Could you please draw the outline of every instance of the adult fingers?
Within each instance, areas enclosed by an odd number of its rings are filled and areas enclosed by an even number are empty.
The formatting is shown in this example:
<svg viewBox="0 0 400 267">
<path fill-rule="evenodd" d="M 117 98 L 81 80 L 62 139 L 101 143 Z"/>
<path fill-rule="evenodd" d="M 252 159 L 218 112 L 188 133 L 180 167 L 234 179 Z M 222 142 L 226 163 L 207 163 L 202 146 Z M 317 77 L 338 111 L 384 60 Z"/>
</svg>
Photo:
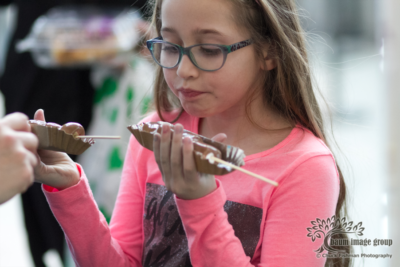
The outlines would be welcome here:
<svg viewBox="0 0 400 267">
<path fill-rule="evenodd" d="M 34 153 L 37 151 L 38 145 L 38 139 L 35 135 L 31 133 L 19 132 L 15 132 L 14 135 L 15 138 L 20 141 L 25 148 L 33 153 Z"/>
<path fill-rule="evenodd" d="M 165 124 L 163 124 L 162 129 L 161 139 L 160 148 L 160 161 L 163 174 L 166 178 L 170 177 L 171 171 L 170 165 L 171 145 L 171 130 L 169 125 Z"/>
<path fill-rule="evenodd" d="M 1 125 L 5 125 L 16 131 L 23 131 L 28 132 L 30 131 L 30 127 L 28 121 L 29 119 L 25 114 L 17 112 L 15 113 L 13 113 L 6 116 L 1 120 Z"/>
<path fill-rule="evenodd" d="M 183 138 L 183 170 L 184 178 L 187 179 L 192 179 L 196 177 L 197 177 L 197 172 L 194 159 L 193 152 L 193 144 L 192 140 L 188 137 Z"/>
<path fill-rule="evenodd" d="M 36 157 L 33 151 L 29 151 L 28 149 L 23 146 L 22 142 L 15 139 L 11 139 L 5 138 L 9 140 L 7 140 L 7 144 L 1 144 L 0 151 L 0 159 L 2 163 L 2 168 L 9 168 L 21 171 L 25 170 L 28 166 L 32 167 L 36 166 L 38 162 Z M 6 175 L 3 172 L 2 175 Z"/>
<path fill-rule="evenodd" d="M 36 166 L 38 162 L 35 154 L 37 150 L 38 141 L 35 135 L 31 133 L 17 132 L 13 132 L 13 135 L 8 137 L 11 137 L 10 141 L 11 145 L 5 148 L 9 151 L 11 158 L 17 162 L 26 162 L 32 167 Z"/>
<path fill-rule="evenodd" d="M 32 165 L 32 182 L 33 180 L 33 168 L 37 166 L 39 161 L 38 160 L 38 159 L 35 152 L 32 152 L 28 150 L 26 150 L 26 159 L 29 163 L 31 167 Z"/>
<path fill-rule="evenodd" d="M 171 163 L 170 161 L 172 179 L 176 180 L 183 176 L 182 167 L 182 140 L 183 126 L 180 124 L 176 124 L 174 127 L 174 131 L 172 139 L 171 152 Z"/>
<path fill-rule="evenodd" d="M 38 145 L 38 140 L 36 136 L 34 134 L 25 132 L 17 131 L 15 131 L 7 127 L 1 131 L 0 132 L 0 149 L 3 153 L 4 152 L 6 151 L 11 152 L 22 147 L 34 153 L 36 152 Z"/>
</svg>

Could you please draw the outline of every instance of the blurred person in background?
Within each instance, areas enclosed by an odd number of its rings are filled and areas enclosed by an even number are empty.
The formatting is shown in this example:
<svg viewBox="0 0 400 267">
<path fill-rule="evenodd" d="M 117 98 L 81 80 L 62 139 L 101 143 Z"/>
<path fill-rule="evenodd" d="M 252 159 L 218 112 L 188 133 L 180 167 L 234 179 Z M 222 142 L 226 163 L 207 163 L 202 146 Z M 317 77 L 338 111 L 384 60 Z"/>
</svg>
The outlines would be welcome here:
<svg viewBox="0 0 400 267">
<path fill-rule="evenodd" d="M 92 83 L 95 88 L 95 94 L 93 106 L 93 116 L 90 126 L 86 131 L 86 135 L 96 135 L 119 136 L 120 140 L 98 140 L 96 144 L 79 156 L 77 160 L 85 169 L 94 197 L 99 208 L 109 224 L 113 212 L 118 193 L 121 180 L 122 169 L 131 133 L 127 131 L 126 126 L 138 123 L 148 111 L 152 98 L 152 89 L 155 73 L 154 63 L 146 47 L 145 48 L 140 40 L 130 55 L 122 59 L 116 58 L 118 64 L 110 62 L 106 64 L 97 64 L 92 70 Z M 147 23 L 142 21 L 136 27 L 141 30 L 142 37 L 149 27 Z"/>
<path fill-rule="evenodd" d="M 38 141 L 36 136 L 30 132 L 30 128 L 27 116 L 19 113 L 13 113 L 0 119 L 0 204 L 4 203 L 16 195 L 27 190 L 28 187 L 34 182 L 34 175 L 33 170 L 37 163 L 36 152 L 38 145 Z"/>
<path fill-rule="evenodd" d="M 16 5 L 17 11 L 16 26 L 9 45 L 3 74 L 0 78 L 0 89 L 4 96 L 6 114 L 20 111 L 31 117 L 38 108 L 42 108 L 49 114 L 47 119 L 52 122 L 63 124 L 67 122 L 78 122 L 86 129 L 91 121 L 94 92 L 94 89 L 90 81 L 90 69 L 44 69 L 36 66 L 29 53 L 16 53 L 15 48 L 16 42 L 27 36 L 35 20 L 40 16 L 44 14 L 51 8 L 62 5 L 84 5 L 113 6 L 142 8 L 146 1 L 142 0 L 135 1 L 125 0 L 114 1 L 110 0 L 25 0 L 0 0 L 0 7 L 12 4 Z M 24 214 L 30 249 L 35 266 L 46 266 L 43 262 L 43 256 L 49 249 L 56 249 L 64 261 L 64 234 L 49 208 L 39 184 L 33 184 L 22 196 Z"/>
</svg>

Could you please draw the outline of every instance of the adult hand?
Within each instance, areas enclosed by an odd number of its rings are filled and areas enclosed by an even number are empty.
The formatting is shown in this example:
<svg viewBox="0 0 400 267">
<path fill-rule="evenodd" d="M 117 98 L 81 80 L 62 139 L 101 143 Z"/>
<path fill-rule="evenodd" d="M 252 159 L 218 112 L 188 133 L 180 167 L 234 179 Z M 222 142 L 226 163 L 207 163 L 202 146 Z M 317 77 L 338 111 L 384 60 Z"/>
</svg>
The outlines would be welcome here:
<svg viewBox="0 0 400 267">
<path fill-rule="evenodd" d="M 183 127 L 179 124 L 174 125 L 174 133 L 172 133 L 169 125 L 163 123 L 162 130 L 162 134 L 154 134 L 153 149 L 156 161 L 161 172 L 166 187 L 178 197 L 182 199 L 196 199 L 205 196 L 213 191 L 217 188 L 214 175 L 212 175 L 199 173 L 197 172 L 193 155 L 193 145 L 192 141 L 189 137 L 185 137 L 182 142 Z M 223 142 L 226 138 L 226 134 L 219 134 L 211 138 L 216 141 Z"/>
<path fill-rule="evenodd" d="M 3 119 L 0 119 L 0 204 L 10 199 L 17 194 L 26 191 L 29 186 L 34 182 L 34 168 L 37 164 L 37 160 L 35 156 L 38 144 L 38 140 L 36 136 L 30 132 L 30 126 L 28 123 L 28 117 L 21 113 L 14 113 L 4 117 Z"/>
<path fill-rule="evenodd" d="M 66 153 L 47 150 L 38 150 L 36 155 L 39 163 L 34 169 L 35 177 L 35 181 L 51 186 L 60 190 L 70 187 L 78 183 L 80 179 L 80 176 L 75 163 Z M 35 113 L 34 118 L 36 120 L 45 121 L 44 111 L 40 109 Z"/>
</svg>

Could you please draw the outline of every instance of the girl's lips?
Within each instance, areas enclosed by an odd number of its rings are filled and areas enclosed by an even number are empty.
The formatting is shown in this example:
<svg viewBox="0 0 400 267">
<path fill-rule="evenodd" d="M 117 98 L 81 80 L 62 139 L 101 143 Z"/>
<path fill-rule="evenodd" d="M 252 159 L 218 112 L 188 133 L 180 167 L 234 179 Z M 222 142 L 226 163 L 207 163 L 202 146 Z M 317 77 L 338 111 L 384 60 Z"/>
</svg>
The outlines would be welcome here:
<svg viewBox="0 0 400 267">
<path fill-rule="evenodd" d="M 204 92 L 197 91 L 188 89 L 182 89 L 178 90 L 179 94 L 183 96 L 185 98 L 193 98 L 198 96 L 202 94 L 204 94 Z"/>
</svg>

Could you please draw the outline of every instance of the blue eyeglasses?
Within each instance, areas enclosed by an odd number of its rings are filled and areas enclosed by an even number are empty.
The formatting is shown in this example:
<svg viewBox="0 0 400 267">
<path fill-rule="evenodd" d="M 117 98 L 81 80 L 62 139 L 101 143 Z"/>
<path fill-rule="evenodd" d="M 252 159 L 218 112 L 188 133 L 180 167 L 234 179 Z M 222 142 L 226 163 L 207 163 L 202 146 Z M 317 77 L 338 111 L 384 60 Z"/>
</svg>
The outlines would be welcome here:
<svg viewBox="0 0 400 267">
<path fill-rule="evenodd" d="M 222 68 L 226 60 L 228 54 L 242 48 L 252 44 L 252 40 L 250 39 L 230 45 L 206 44 L 199 44 L 187 47 L 184 47 L 162 40 L 162 36 L 146 41 L 148 49 L 149 49 L 155 62 L 162 67 L 168 69 L 175 68 L 180 62 L 184 54 L 187 55 L 193 64 L 198 68 L 204 71 L 215 71 Z"/>
</svg>

